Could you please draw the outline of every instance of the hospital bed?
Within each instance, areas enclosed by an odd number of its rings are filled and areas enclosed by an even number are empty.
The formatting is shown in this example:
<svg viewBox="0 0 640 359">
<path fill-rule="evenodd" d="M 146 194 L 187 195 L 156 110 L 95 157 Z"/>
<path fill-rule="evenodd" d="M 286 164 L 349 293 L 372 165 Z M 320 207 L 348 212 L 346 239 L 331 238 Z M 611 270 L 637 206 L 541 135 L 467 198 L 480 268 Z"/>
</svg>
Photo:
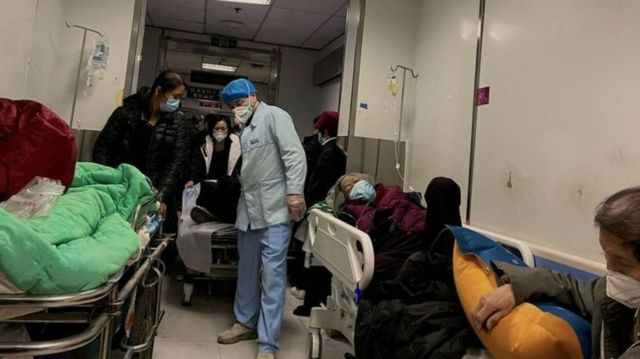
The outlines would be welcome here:
<svg viewBox="0 0 640 359">
<path fill-rule="evenodd" d="M 372 279 L 375 267 L 373 246 L 368 234 L 340 220 L 331 214 L 315 209 L 310 212 L 308 219 L 308 241 L 310 245 L 313 259 L 326 268 L 332 273 L 331 296 L 327 298 L 326 305 L 322 307 L 316 307 L 312 309 L 309 323 L 309 330 L 307 342 L 307 359 L 318 359 L 322 357 L 322 328 L 328 332 L 339 331 L 353 346 L 357 311 L 357 301 Z M 520 257 L 530 266 L 534 266 L 534 257 L 526 243 L 501 237 L 501 242 Z M 464 358 L 469 359 L 492 359 L 491 355 L 486 350 L 479 348 L 470 348 Z"/>
<path fill-rule="evenodd" d="M 33 324 L 72 326 L 83 326 L 81 330 L 61 338 L 37 341 L 24 340 L 18 341 L 0 341 L 0 357 L 27 357 L 62 353 L 84 347 L 97 341 L 98 351 L 96 358 L 105 359 L 110 357 L 114 332 L 118 323 L 128 318 L 134 318 L 128 339 L 126 335 L 119 344 L 125 353 L 123 358 L 131 358 L 135 353 L 140 358 L 151 358 L 155 335 L 163 315 L 161 308 L 162 279 L 164 272 L 164 265 L 159 259 L 169 240 L 162 235 L 161 219 L 155 215 L 151 217 L 144 215 L 146 206 L 156 199 L 151 199 L 146 203 L 141 203 L 136 206 L 130 223 L 135 232 L 148 228 L 150 236 L 158 234 L 157 239 L 143 246 L 140 255 L 108 280 L 103 286 L 87 291 L 62 295 L 34 296 L 23 294 L 0 294 L 0 324 Z"/>
<path fill-rule="evenodd" d="M 317 359 L 322 357 L 322 328 L 328 332 L 340 331 L 353 346 L 357 306 L 354 299 L 358 298 L 371 281 L 375 267 L 373 246 L 367 234 L 338 219 L 331 214 L 313 208 L 308 217 L 308 231 L 304 245 L 309 245 L 313 260 L 312 265 L 318 264 L 327 268 L 332 274 L 332 291 L 325 306 L 313 308 L 310 316 L 307 346 L 307 358 Z M 492 232 L 469 226 L 464 226 L 498 242 L 522 259 L 529 266 L 545 267 L 564 273 L 569 273 L 582 280 L 589 280 L 605 273 L 605 269 L 602 263 L 590 261 L 576 256 L 557 252 Z M 489 352 L 481 348 L 469 348 L 463 359 L 493 359 Z M 535 249 L 535 256 L 531 248 Z"/>
</svg>

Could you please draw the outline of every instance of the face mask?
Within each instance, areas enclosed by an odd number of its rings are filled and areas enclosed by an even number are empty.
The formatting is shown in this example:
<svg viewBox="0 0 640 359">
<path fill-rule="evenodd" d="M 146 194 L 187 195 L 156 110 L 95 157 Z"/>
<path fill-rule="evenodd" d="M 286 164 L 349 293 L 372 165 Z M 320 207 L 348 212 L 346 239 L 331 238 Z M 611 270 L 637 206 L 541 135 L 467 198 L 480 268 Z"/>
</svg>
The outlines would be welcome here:
<svg viewBox="0 0 640 359">
<path fill-rule="evenodd" d="M 214 131 L 213 135 L 214 139 L 218 142 L 221 142 L 227 138 L 228 132 L 226 131 Z"/>
<path fill-rule="evenodd" d="M 250 105 L 246 106 L 241 106 L 234 108 L 233 113 L 234 111 L 235 119 L 236 123 L 243 125 L 250 119 L 253 114 L 253 107 Z"/>
<path fill-rule="evenodd" d="M 180 100 L 178 99 L 170 99 L 165 102 L 161 103 L 160 106 L 161 111 L 166 112 L 174 112 L 179 108 L 180 104 Z"/>
<path fill-rule="evenodd" d="M 318 141 L 320 144 L 324 144 L 324 139 L 321 133 L 318 133 Z"/>
<path fill-rule="evenodd" d="M 630 308 L 640 308 L 640 283 L 634 279 L 620 273 L 612 271 L 608 271 L 606 278 L 606 292 L 608 297 Z"/>
<path fill-rule="evenodd" d="M 356 200 L 360 199 L 369 201 L 370 202 L 374 201 L 376 196 L 376 192 L 373 186 L 368 182 L 364 180 L 359 180 L 353 187 L 351 191 L 349 196 L 351 200 Z"/>
</svg>

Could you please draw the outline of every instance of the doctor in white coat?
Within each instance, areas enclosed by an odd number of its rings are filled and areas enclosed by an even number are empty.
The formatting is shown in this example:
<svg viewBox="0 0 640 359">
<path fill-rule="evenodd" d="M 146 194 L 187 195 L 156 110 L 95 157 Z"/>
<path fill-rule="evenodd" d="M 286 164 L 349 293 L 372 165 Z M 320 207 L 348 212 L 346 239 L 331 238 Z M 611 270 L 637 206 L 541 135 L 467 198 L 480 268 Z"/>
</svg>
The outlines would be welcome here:
<svg viewBox="0 0 640 359">
<path fill-rule="evenodd" d="M 242 127 L 240 138 L 243 158 L 240 179 L 242 190 L 238 207 L 236 226 L 239 231 L 238 245 L 239 259 L 238 282 L 234 306 L 236 323 L 218 337 L 218 343 L 231 344 L 243 340 L 258 338 L 258 359 L 273 359 L 279 348 L 279 340 L 285 303 L 286 277 L 286 259 L 292 227 L 292 220 L 301 220 L 305 210 L 303 193 L 306 170 L 306 162 L 304 152 L 290 115 L 281 109 L 258 100 L 255 86 L 245 78 L 231 81 L 222 91 L 221 98 L 234 111 L 236 123 Z"/>
</svg>

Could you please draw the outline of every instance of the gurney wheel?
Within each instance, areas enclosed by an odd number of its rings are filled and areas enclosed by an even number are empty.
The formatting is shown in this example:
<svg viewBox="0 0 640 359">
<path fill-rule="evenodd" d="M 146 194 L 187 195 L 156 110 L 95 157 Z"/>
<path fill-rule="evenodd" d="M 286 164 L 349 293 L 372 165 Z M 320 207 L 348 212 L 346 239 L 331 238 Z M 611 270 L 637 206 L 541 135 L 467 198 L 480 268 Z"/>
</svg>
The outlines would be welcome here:
<svg viewBox="0 0 640 359">
<path fill-rule="evenodd" d="M 320 333 L 309 333 L 307 340 L 307 359 L 320 359 L 322 355 L 322 337 Z"/>
</svg>

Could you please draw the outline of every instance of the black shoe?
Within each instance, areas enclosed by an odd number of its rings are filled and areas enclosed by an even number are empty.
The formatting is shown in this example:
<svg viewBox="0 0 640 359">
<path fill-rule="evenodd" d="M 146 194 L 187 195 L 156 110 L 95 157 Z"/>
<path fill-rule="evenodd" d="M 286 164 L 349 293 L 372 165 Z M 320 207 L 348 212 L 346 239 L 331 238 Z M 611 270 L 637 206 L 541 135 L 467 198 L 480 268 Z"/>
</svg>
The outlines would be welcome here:
<svg viewBox="0 0 640 359">
<path fill-rule="evenodd" d="M 205 210 L 201 208 L 196 206 L 191 210 L 190 215 L 192 220 L 197 224 L 201 224 L 203 223 L 215 221 L 217 218 Z"/>
<path fill-rule="evenodd" d="M 305 305 L 301 305 L 297 307 L 296 307 L 293 312 L 294 315 L 304 317 L 309 317 L 311 312 L 311 307 L 303 306 Z"/>
</svg>

